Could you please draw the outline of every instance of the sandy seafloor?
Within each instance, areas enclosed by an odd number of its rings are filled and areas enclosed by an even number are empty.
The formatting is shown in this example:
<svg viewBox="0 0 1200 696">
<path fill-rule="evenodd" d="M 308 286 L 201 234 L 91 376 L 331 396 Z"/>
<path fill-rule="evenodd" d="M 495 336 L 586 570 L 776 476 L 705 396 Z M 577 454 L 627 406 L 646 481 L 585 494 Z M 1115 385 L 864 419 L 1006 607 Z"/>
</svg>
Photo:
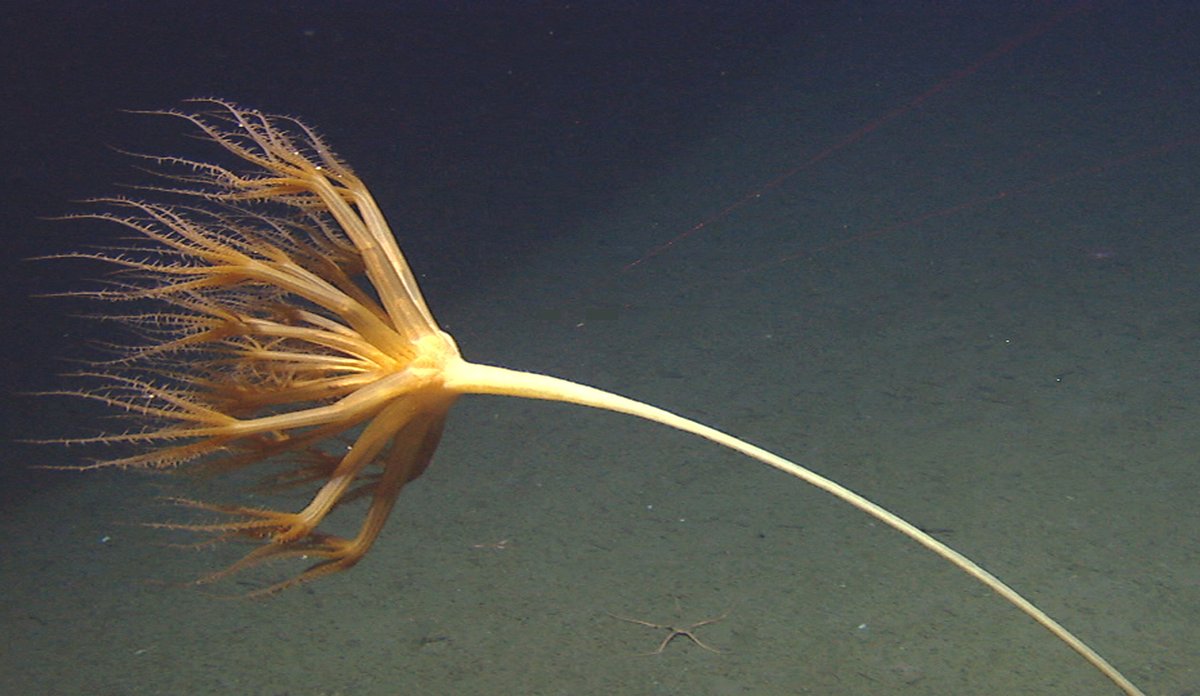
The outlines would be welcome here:
<svg viewBox="0 0 1200 696">
<path fill-rule="evenodd" d="M 492 259 L 485 284 L 436 282 L 429 302 L 468 358 L 550 373 L 645 400 L 727 430 L 832 477 L 927 529 L 1009 582 L 1111 660 L 1149 694 L 1200 693 L 1200 493 L 1197 346 L 1200 335 L 1200 174 L 1196 55 L 1179 57 L 1170 27 L 1137 14 L 1122 44 L 1104 5 L 1074 16 L 812 165 L 806 160 L 975 61 L 1031 23 L 1017 20 L 896 87 L 872 63 L 819 90 L 788 82 L 787 56 L 667 161 L 573 217 L 573 224 L 512 260 Z M 233 482 L 204 483 L 124 472 L 14 474 L 1 519 L 0 692 L 7 694 L 823 694 L 1117 694 L 1089 665 L 1007 604 L 944 562 L 849 507 L 766 466 L 656 425 L 568 406 L 476 396 L 458 404 L 433 467 L 405 491 L 377 548 L 356 569 L 265 601 L 220 598 L 174 585 L 234 560 L 238 549 L 180 550 L 163 545 L 184 539 L 134 524 L 178 515 L 158 497 L 175 494 L 257 503 Z M 75 405 L 21 401 L 8 418 L 39 433 L 89 415 Z M 723 653 L 711 654 L 680 638 L 648 658 L 665 633 L 615 620 L 610 613 L 681 625 L 729 614 L 695 634 Z M 871 38 L 847 25 L 824 36 L 829 66 Z M 79 451 L 14 446 L 12 466 L 76 461 Z M 355 110 L 339 123 L 321 123 L 333 142 L 355 148 Z M 409 237 L 402 191 L 382 205 Z M 923 42 L 920 21 L 891 39 L 902 48 Z M 358 167 L 369 183 L 388 180 L 388 169 L 376 162 Z M 354 513 L 338 518 L 334 530 L 352 531 Z M 234 581 L 214 589 L 235 594 L 250 587 Z M 658 255 L 647 252 L 690 231 Z"/>
</svg>

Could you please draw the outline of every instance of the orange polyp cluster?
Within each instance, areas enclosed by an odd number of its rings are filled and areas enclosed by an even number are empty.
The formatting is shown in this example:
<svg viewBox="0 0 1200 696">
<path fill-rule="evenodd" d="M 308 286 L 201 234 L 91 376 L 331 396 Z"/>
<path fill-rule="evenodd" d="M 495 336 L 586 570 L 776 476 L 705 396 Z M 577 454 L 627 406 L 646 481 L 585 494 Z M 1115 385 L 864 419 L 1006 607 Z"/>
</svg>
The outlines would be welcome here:
<svg viewBox="0 0 1200 696">
<path fill-rule="evenodd" d="M 112 211 L 77 216 L 115 221 L 140 235 L 142 243 L 108 253 L 73 255 L 112 263 L 117 269 L 105 289 L 75 294 L 111 303 L 159 303 L 157 310 L 120 317 L 147 342 L 124 348 L 118 357 L 77 375 L 99 385 L 72 393 L 112 406 L 146 424 L 137 430 L 69 441 L 134 445 L 138 451 L 89 466 L 168 468 L 195 461 L 216 472 L 242 468 L 289 454 L 304 461 L 286 480 L 292 485 L 317 485 L 303 511 L 288 512 L 185 501 L 188 505 L 231 517 L 215 523 L 159 525 L 266 543 L 212 580 L 272 558 L 301 557 L 324 559 L 298 576 L 265 589 L 271 591 L 352 565 L 370 548 L 402 487 L 426 468 L 454 396 L 437 386 L 438 364 L 458 356 L 452 340 L 437 328 L 405 266 L 399 273 L 392 260 L 403 259 L 366 188 L 305 125 L 217 101 L 217 111 L 207 115 L 169 112 L 195 124 L 211 139 L 257 171 L 245 175 L 215 164 L 170 157 L 150 158 L 188 171 L 154 190 L 195 198 L 196 204 L 174 206 L 129 199 L 98 199 Z M 315 531 L 327 515 L 343 501 L 371 494 L 371 504 L 358 536 L 348 541 Z M 339 437 L 354 442 L 335 458 L 319 448 L 322 442 Z M 379 285 L 403 290 L 384 301 L 372 291 Z"/>
</svg>

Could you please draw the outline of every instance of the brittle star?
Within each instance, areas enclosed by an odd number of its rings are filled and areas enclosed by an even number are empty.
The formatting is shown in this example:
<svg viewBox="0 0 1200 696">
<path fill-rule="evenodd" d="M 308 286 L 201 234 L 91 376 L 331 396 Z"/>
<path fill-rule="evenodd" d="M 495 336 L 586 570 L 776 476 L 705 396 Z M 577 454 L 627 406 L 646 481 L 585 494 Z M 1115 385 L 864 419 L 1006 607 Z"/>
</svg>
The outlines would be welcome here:
<svg viewBox="0 0 1200 696">
<path fill-rule="evenodd" d="M 719 622 L 727 617 L 730 610 L 726 610 L 721 615 L 694 623 L 682 628 L 671 625 L 659 624 L 641 620 L 608 613 L 610 617 L 623 621 L 656 629 L 668 631 L 668 635 L 664 638 L 655 650 L 642 655 L 655 655 L 660 654 L 665 650 L 669 643 L 677 637 L 685 637 L 701 648 L 713 653 L 721 654 L 724 652 L 706 644 L 695 635 L 694 631 L 700 627 Z"/>
</svg>

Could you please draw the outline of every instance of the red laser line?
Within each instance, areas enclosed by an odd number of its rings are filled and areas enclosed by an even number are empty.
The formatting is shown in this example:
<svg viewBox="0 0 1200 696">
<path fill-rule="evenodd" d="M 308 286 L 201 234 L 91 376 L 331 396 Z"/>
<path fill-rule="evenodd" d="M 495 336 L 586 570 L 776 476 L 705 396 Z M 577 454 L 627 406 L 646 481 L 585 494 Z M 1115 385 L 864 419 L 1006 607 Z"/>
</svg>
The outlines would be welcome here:
<svg viewBox="0 0 1200 696">
<path fill-rule="evenodd" d="M 1047 32 L 1070 16 L 1082 10 L 1090 4 L 1090 0 L 1081 0 L 1046 19 L 1034 23 L 1016 36 L 1002 43 L 975 62 L 955 71 L 909 101 L 860 127 L 796 166 L 778 175 L 692 227 L 669 240 L 651 249 L 642 256 L 622 267 L 623 272 L 630 271 L 643 263 L 664 253 L 714 222 L 726 217 L 734 211 L 761 197 L 801 171 L 828 158 L 833 154 L 853 144 L 890 122 L 916 109 L 926 101 L 956 85 L 994 61 Z"/>
<path fill-rule="evenodd" d="M 1021 195 L 1067 181 L 1098 173 L 1145 158 L 1166 153 L 1184 146 L 1200 143 L 1200 135 L 1169 142 L 1066 172 L 1013 188 L 1001 189 L 990 194 L 979 196 L 949 207 L 927 212 L 909 219 L 831 242 L 809 250 L 800 251 L 782 256 L 769 263 L 743 270 L 743 272 L 759 272 L 792 261 L 843 247 L 866 240 L 876 238 L 932 220 L 1001 200 Z"/>
</svg>

